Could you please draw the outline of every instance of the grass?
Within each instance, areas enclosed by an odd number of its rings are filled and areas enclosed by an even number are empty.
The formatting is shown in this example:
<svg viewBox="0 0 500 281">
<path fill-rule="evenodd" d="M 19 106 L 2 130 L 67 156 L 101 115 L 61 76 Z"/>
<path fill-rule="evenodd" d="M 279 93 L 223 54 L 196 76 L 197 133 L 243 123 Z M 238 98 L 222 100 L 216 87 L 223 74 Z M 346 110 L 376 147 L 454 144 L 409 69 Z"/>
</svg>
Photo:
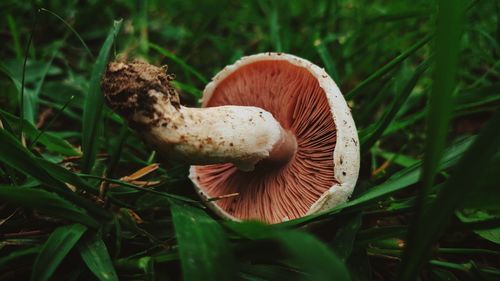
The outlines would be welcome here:
<svg viewBox="0 0 500 281">
<path fill-rule="evenodd" d="M 100 0 L 87 4 L 65 0 L 35 5 L 7 0 L 0 4 L 1 25 L 0 74 L 0 280 L 394 280 L 498 280 L 500 273 L 500 129 L 500 3 L 496 1 L 364 1 L 358 0 L 306 1 L 123 1 L 111 4 Z M 325 212 L 273 226 L 252 222 L 236 223 L 221 220 L 202 205 L 187 178 L 187 167 L 174 163 L 156 166 L 160 160 L 121 119 L 104 106 L 98 83 L 108 57 L 140 57 L 158 65 L 167 64 L 185 104 L 196 105 L 208 78 L 241 56 L 266 51 L 280 51 L 296 54 L 324 67 L 336 81 L 350 104 L 361 140 L 362 165 L 356 191 L 350 201 Z M 154 184 L 145 188 L 144 181 Z"/>
</svg>

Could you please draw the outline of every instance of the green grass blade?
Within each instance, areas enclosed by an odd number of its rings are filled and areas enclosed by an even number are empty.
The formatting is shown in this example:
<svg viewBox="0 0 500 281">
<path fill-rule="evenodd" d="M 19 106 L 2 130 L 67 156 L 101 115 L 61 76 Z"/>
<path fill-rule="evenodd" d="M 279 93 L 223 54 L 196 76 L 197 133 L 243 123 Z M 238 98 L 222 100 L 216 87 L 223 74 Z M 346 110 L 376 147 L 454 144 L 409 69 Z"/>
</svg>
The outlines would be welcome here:
<svg viewBox="0 0 500 281">
<path fill-rule="evenodd" d="M 83 162 L 83 166 L 82 170 L 87 173 L 91 171 L 95 161 L 97 151 L 99 146 L 98 139 L 98 134 L 99 128 L 102 124 L 102 115 L 104 100 L 100 87 L 100 80 L 105 70 L 112 45 L 121 25 L 122 21 L 120 20 L 115 22 L 108 35 L 100 51 L 93 68 L 87 96 L 85 102 L 83 113 L 82 136 Z"/>
<path fill-rule="evenodd" d="M 13 40 L 13 48 L 15 52 L 17 59 L 22 59 L 22 50 L 20 42 L 20 38 L 18 30 L 16 21 L 12 15 L 8 13 L 7 18 L 7 23 L 9 31 Z"/>
<path fill-rule="evenodd" d="M 41 181 L 42 182 L 55 187 L 61 187 L 62 183 L 56 180 L 45 171 L 34 158 L 35 158 L 22 144 L 4 129 L 0 129 L 0 150 L 0 162 L 4 163 L 9 166 L 23 173 L 31 176 Z"/>
<path fill-rule="evenodd" d="M 410 280 L 411 276 L 415 276 L 418 270 L 420 265 L 424 263 L 430 251 L 432 243 L 437 239 L 451 217 L 455 209 L 468 198 L 472 186 L 476 186 L 476 182 L 484 176 L 488 168 L 492 163 L 496 153 L 500 148 L 500 132 L 498 129 L 500 125 L 500 113 L 497 113 L 466 152 L 455 169 L 438 194 L 437 198 L 432 202 L 428 208 L 424 210 L 414 229 L 414 234 L 418 239 L 407 245 L 405 258 L 402 265 L 400 279 L 403 280 Z"/>
<path fill-rule="evenodd" d="M 200 81 L 204 84 L 208 84 L 208 79 L 204 77 L 201 73 L 196 70 L 182 59 L 177 56 L 171 52 L 160 46 L 153 43 L 149 43 L 149 48 L 150 46 L 153 50 L 170 59 L 179 65 L 184 71 L 193 75 Z"/>
<path fill-rule="evenodd" d="M 323 63 L 328 74 L 329 74 L 339 87 L 340 87 L 340 80 L 338 74 L 337 68 L 334 61 L 331 56 L 329 51 L 324 41 L 318 38 L 314 43 L 314 46 Z"/>
<path fill-rule="evenodd" d="M 42 281 L 49 280 L 62 261 L 75 245 L 87 229 L 84 225 L 77 224 L 62 226 L 56 229 L 49 237 L 43 246 L 33 266 L 31 280 Z"/>
<path fill-rule="evenodd" d="M 92 59 L 94 59 L 94 56 L 89 48 L 83 39 L 77 31 L 65 20 L 57 14 L 54 12 L 45 8 L 40 8 L 39 11 L 48 13 L 49 14 L 55 17 L 59 20 L 76 36 L 80 42 Z"/>
<path fill-rule="evenodd" d="M 195 205 L 199 206 L 203 205 L 198 201 L 185 197 L 178 195 L 165 192 L 156 191 L 156 190 L 135 185 L 123 181 L 111 179 L 108 178 L 91 175 L 83 174 L 78 174 L 78 176 L 86 178 L 90 178 L 97 179 L 111 183 L 117 184 L 126 187 L 137 190 L 159 195 L 170 199 L 177 200 L 181 202 Z"/>
<path fill-rule="evenodd" d="M 349 273 L 345 265 L 339 257 L 338 257 L 329 249 L 325 245 L 309 234 L 296 231 L 291 231 L 287 232 L 283 232 L 280 236 L 276 237 L 286 250 L 290 256 L 292 263 L 311 275 L 303 280 L 309 280 L 326 281 L 334 279 L 338 281 L 351 281 Z"/>
<path fill-rule="evenodd" d="M 65 104 L 58 110 L 56 114 L 48 123 L 44 128 L 39 131 L 33 139 L 28 148 L 30 149 L 35 146 L 40 138 L 41 137 L 42 137 L 45 132 L 46 134 L 46 130 L 52 126 L 52 125 L 57 119 L 68 105 L 73 100 L 74 96 L 71 96 Z"/>
<path fill-rule="evenodd" d="M 267 17 L 269 21 L 269 28 L 270 40 L 271 40 L 274 51 L 278 52 L 282 52 L 283 50 L 283 46 L 281 38 L 280 30 L 281 28 L 279 18 L 279 12 L 284 10 L 279 9 L 278 4 L 277 2 L 270 2 L 270 11 Z"/>
<path fill-rule="evenodd" d="M 299 231 L 285 229 L 278 225 L 266 225 L 256 222 L 244 222 L 242 223 L 228 222 L 226 226 L 244 238 L 255 240 L 272 240 L 279 244 L 287 255 L 285 260 L 292 266 L 307 274 L 303 280 L 332 280 L 333 276 L 337 280 L 351 280 L 349 273 L 343 261 L 336 255 L 324 244 L 311 235 L 307 233 Z"/>
<path fill-rule="evenodd" d="M 196 100 L 197 102 L 202 96 L 202 91 L 193 86 L 189 84 L 187 84 L 177 81 L 173 80 L 172 83 L 174 86 L 187 93 L 193 96 Z"/>
<path fill-rule="evenodd" d="M 42 131 L 37 129 L 34 125 L 30 123 L 25 120 L 23 123 L 24 124 L 23 129 L 26 137 L 36 140 L 42 144 L 48 151 L 57 153 L 61 154 L 65 156 L 79 156 L 80 154 L 70 143 L 65 140 L 54 135 L 48 132 L 43 133 Z M 11 126 L 15 128 L 20 121 L 19 118 L 7 112 L 0 109 L 0 116 L 2 120 L 3 120 Z"/>
<path fill-rule="evenodd" d="M 31 176 L 58 193 L 67 199 L 90 212 L 103 218 L 110 218 L 109 213 L 94 203 L 68 190 L 64 182 L 67 181 L 72 183 L 76 183 L 75 176 L 70 172 L 64 169 L 64 173 L 60 171 L 63 167 L 52 167 L 57 165 L 49 163 L 45 160 L 36 157 L 30 152 L 16 139 L 4 129 L 0 129 L 0 154 L 0 162 L 24 174 Z M 52 175 L 59 173 L 60 177 L 57 178 Z M 86 188 L 90 191 L 92 189 Z"/>
<path fill-rule="evenodd" d="M 346 261 L 350 256 L 353 250 L 354 242 L 359 229 L 362 223 L 362 216 L 361 212 L 357 212 L 346 216 L 345 224 L 342 225 L 338 230 L 333 241 L 333 247 L 336 254 L 342 261 Z"/>
<path fill-rule="evenodd" d="M 408 246 L 405 250 L 398 280 L 412 280 L 417 274 L 420 267 L 424 262 L 426 251 L 419 254 L 411 250 L 422 249 L 422 245 L 431 241 L 424 241 L 418 233 L 425 232 L 428 227 L 428 222 L 423 214 L 425 201 L 433 185 L 435 176 L 438 171 L 438 164 L 444 151 L 449 121 L 452 113 L 453 105 L 452 96 L 455 88 L 458 58 L 460 50 L 460 40 L 462 28 L 463 1 L 451 2 L 443 0 L 438 2 L 438 13 L 435 49 L 436 65 L 434 71 L 434 81 L 429 103 L 424 159 L 422 167 L 422 188 L 417 201 L 417 213 L 416 218 L 410 227 L 408 242 Z"/>
<path fill-rule="evenodd" d="M 79 243 L 79 247 L 80 255 L 91 272 L 101 281 L 110 281 L 119 280 L 106 246 L 102 240 L 98 235 L 94 235 L 94 236 L 84 240 Z"/>
<path fill-rule="evenodd" d="M 253 281 L 270 280 L 283 280 L 292 281 L 297 280 L 300 278 L 304 278 L 303 274 L 293 269 L 282 266 L 276 265 L 245 264 L 240 264 L 240 275 L 243 280 Z"/>
<path fill-rule="evenodd" d="M 228 245 L 228 243 L 220 225 L 201 210 L 190 206 L 172 205 L 172 218 L 179 246 L 183 279 L 187 281 L 206 280 L 236 280 L 234 259 Z"/>
<path fill-rule="evenodd" d="M 393 69 L 399 64 L 429 42 L 432 37 L 430 34 L 416 43 L 407 50 L 402 53 L 385 65 L 376 71 L 367 78 L 360 83 L 353 89 L 345 95 L 346 99 L 352 99 L 358 96 L 366 86 L 375 81 Z"/>
<path fill-rule="evenodd" d="M 387 128 L 391 123 L 400 109 L 403 104 L 409 96 L 416 85 L 418 81 L 421 76 L 429 66 L 429 60 L 427 60 L 417 67 L 417 68 L 412 76 L 395 98 L 390 108 L 382 118 L 374 126 L 360 132 L 361 151 L 368 152 L 372 146 L 382 135 Z"/>
<path fill-rule="evenodd" d="M 61 166 L 51 162 L 44 159 L 37 159 L 38 161 L 50 175 L 62 182 L 68 183 L 74 186 L 79 189 L 83 190 L 97 196 L 98 192 L 97 188 L 87 182 L 74 173 Z"/>
<path fill-rule="evenodd" d="M 0 186 L 0 197 L 6 201 L 16 205 L 37 210 L 43 213 L 54 217 L 68 220 L 73 222 L 77 222 L 92 227 L 97 227 L 98 223 L 90 216 L 87 213 L 84 209 L 77 207 L 55 193 L 49 192 L 42 189 L 29 188 L 9 186 Z"/>
<path fill-rule="evenodd" d="M 16 265 L 19 265 L 19 262 L 24 262 L 30 259 L 32 255 L 33 256 L 38 254 L 40 250 L 40 246 L 34 246 L 36 247 L 32 247 L 14 251 L 8 254 L 1 257 L 0 258 L 0 271 L 2 271 L 12 266 L 12 263 L 16 262 Z M 30 261 L 33 262 L 33 260 Z"/>
<path fill-rule="evenodd" d="M 21 80 L 20 97 L 20 133 L 21 139 L 23 135 L 23 123 L 27 115 L 30 119 L 34 119 L 32 110 L 31 97 L 26 95 L 25 94 L 25 83 L 27 63 L 29 55 L 29 51 L 31 46 L 34 34 L 37 26 L 38 18 L 38 12 L 36 12 L 34 18 L 33 23 L 28 41 L 25 52 L 24 57 L 22 72 Z"/>
</svg>

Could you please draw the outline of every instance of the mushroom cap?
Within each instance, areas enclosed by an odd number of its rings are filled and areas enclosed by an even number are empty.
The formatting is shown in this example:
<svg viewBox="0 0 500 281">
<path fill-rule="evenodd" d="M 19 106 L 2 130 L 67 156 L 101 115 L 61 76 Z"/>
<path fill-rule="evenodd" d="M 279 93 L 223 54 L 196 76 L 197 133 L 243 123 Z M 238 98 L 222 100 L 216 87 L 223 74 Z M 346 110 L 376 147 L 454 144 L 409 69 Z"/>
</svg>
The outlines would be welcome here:
<svg viewBox="0 0 500 281">
<path fill-rule="evenodd" d="M 260 107 L 272 113 L 284 128 L 296 136 L 298 145 L 296 153 L 290 162 L 280 167 L 271 167 L 267 165 L 257 166 L 253 172 L 241 172 L 231 164 L 216 164 L 204 166 L 190 166 L 190 177 L 198 193 L 210 208 L 221 217 L 236 221 L 253 219 L 269 223 L 277 223 L 328 210 L 348 200 L 355 186 L 358 176 L 360 160 L 358 135 L 350 110 L 337 85 L 323 69 L 306 60 L 289 54 L 279 53 L 263 53 L 244 57 L 220 71 L 204 89 L 202 101 L 202 107 L 208 107 L 232 104 Z M 232 193 L 239 193 L 237 196 L 224 197 Z"/>
</svg>

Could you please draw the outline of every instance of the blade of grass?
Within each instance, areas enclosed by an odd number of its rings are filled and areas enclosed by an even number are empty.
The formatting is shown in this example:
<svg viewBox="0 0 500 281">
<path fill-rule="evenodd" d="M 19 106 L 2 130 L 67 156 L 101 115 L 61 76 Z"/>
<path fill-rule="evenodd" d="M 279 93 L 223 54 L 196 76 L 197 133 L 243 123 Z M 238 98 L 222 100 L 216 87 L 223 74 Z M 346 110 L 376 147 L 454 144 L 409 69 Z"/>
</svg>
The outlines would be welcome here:
<svg viewBox="0 0 500 281">
<path fill-rule="evenodd" d="M 337 84 L 340 88 L 340 80 L 338 76 L 337 68 L 330 54 L 330 53 L 325 44 L 320 38 L 319 38 L 314 41 L 314 46 L 317 52 L 325 66 L 327 72 L 333 79 Z"/>
<path fill-rule="evenodd" d="M 174 86 L 187 93 L 193 96 L 196 100 L 198 103 L 198 101 L 202 96 L 202 91 L 191 85 L 182 83 L 183 82 L 175 81 L 175 80 L 171 82 Z"/>
<path fill-rule="evenodd" d="M 22 59 L 23 55 L 22 54 L 22 50 L 19 37 L 19 33 L 17 28 L 17 24 L 14 18 L 11 14 L 7 14 L 7 22 L 9 31 L 12 37 L 12 38 L 14 45 L 14 49 L 16 56 L 19 60 Z"/>
<path fill-rule="evenodd" d="M 83 240 L 79 244 L 79 249 L 80 255 L 91 272 L 101 281 L 110 281 L 119 280 L 106 246 L 99 235 L 94 235 Z"/>
<path fill-rule="evenodd" d="M 36 83 L 36 85 L 33 91 L 30 91 L 30 95 L 25 97 L 27 102 L 25 106 L 30 115 L 26 116 L 26 120 L 31 124 L 35 124 L 35 119 L 37 115 L 38 109 L 39 98 L 41 90 L 47 75 L 53 63 L 54 59 L 58 53 L 61 46 L 63 45 L 65 38 L 61 41 L 59 41 L 54 44 L 55 46 L 51 52 L 51 55 L 48 61 L 44 65 L 40 72 L 41 72 L 40 77 Z"/>
<path fill-rule="evenodd" d="M 39 12 L 37 11 L 35 14 L 32 27 L 28 41 L 25 51 L 25 53 L 22 71 L 21 85 L 20 106 L 20 124 L 19 126 L 20 130 L 19 135 L 20 133 L 20 140 L 24 140 L 23 128 L 23 124 L 25 119 L 25 108 L 31 108 L 31 106 L 26 107 L 25 102 L 25 83 L 26 71 L 27 59 L 28 61 L 30 47 L 32 43 L 33 38 L 36 28 L 37 25 Z"/>
<path fill-rule="evenodd" d="M 149 47 L 150 47 L 157 52 L 166 57 L 170 59 L 182 67 L 183 70 L 194 75 L 196 78 L 204 84 L 208 84 L 208 79 L 204 77 L 201 73 L 196 70 L 182 59 L 177 56 L 171 52 L 160 46 L 153 43 L 149 43 Z"/>
<path fill-rule="evenodd" d="M 23 173 L 31 176 L 51 186 L 58 187 L 62 187 L 62 184 L 51 176 L 40 166 L 38 162 L 34 160 L 34 156 L 18 141 L 4 129 L 0 129 L 0 140 L 2 144 L 0 147 L 0 158 L 1 162 Z"/>
<path fill-rule="evenodd" d="M 33 148 L 34 144 L 35 146 L 40 137 L 44 134 L 46 130 L 52 126 L 52 125 L 58 118 L 64 110 L 74 98 L 74 95 L 68 99 L 68 100 L 58 111 L 54 117 L 52 118 L 44 129 L 40 130 L 33 140 L 30 144 L 28 148 L 29 149 Z"/>
<path fill-rule="evenodd" d="M 54 12 L 45 8 L 40 8 L 39 11 L 48 13 L 49 14 L 55 17 L 59 20 L 76 36 L 87 52 L 91 58 L 93 60 L 94 60 L 94 56 L 89 48 L 83 39 L 77 31 L 65 20 L 57 14 Z"/>
<path fill-rule="evenodd" d="M 87 229 L 84 225 L 77 224 L 62 226 L 56 229 L 49 237 L 43 246 L 34 264 L 31 279 L 32 280 L 42 281 L 49 280 L 62 261 L 75 245 Z"/>
<path fill-rule="evenodd" d="M 77 205 L 85 209 L 91 213 L 97 215 L 102 218 L 110 219 L 110 214 L 106 211 L 94 203 L 82 197 L 67 189 L 65 183 L 55 178 L 52 174 L 55 171 L 47 172 L 51 169 L 50 165 L 46 165 L 45 160 L 35 157 L 34 155 L 21 145 L 21 143 L 17 140 L 4 129 L 0 129 L 0 141 L 3 145 L 0 145 L 0 162 L 4 163 L 8 166 L 22 173 L 30 176 L 38 180 L 46 186 Z M 65 168 L 52 164 L 61 169 Z M 67 171 L 67 173 L 72 174 L 71 172 Z"/>
<path fill-rule="evenodd" d="M 123 181 L 117 180 L 86 174 L 78 174 L 78 176 L 86 178 L 92 178 L 120 185 L 141 191 L 147 192 L 160 195 L 163 196 L 179 201 L 186 203 L 194 204 L 200 206 L 202 204 L 198 201 L 194 200 L 181 196 L 164 192 L 160 192 L 153 189 L 137 186 Z"/>
<path fill-rule="evenodd" d="M 98 134 L 99 128 L 102 124 L 101 120 L 103 108 L 104 98 L 100 89 L 100 80 L 105 70 L 112 44 L 121 26 L 122 20 L 114 22 L 113 26 L 109 32 L 107 37 L 100 51 L 93 68 L 87 96 L 85 100 L 82 122 L 82 148 L 84 153 L 83 156 L 83 165 L 82 172 L 89 173 L 92 169 L 95 161 L 98 148 Z"/>
<path fill-rule="evenodd" d="M 269 280 L 285 280 L 290 281 L 299 280 L 299 278 L 305 278 L 301 272 L 298 272 L 294 269 L 289 268 L 282 266 L 276 265 L 272 265 L 250 264 L 243 263 L 239 265 L 240 269 L 240 276 L 242 280 L 254 281 Z"/>
<path fill-rule="evenodd" d="M 255 240 L 273 240 L 281 246 L 287 255 L 286 262 L 307 274 L 303 276 L 302 280 L 331 280 L 334 275 L 336 280 L 350 280 L 349 273 L 343 261 L 336 255 L 323 243 L 318 240 L 313 236 L 307 233 L 295 230 L 289 230 L 284 228 L 279 225 L 266 225 L 256 222 L 244 222 L 242 223 L 228 222 L 225 225 L 234 232 L 245 238 Z"/>
<path fill-rule="evenodd" d="M 280 234 L 277 238 L 291 257 L 292 263 L 309 274 L 308 278 L 304 278 L 303 280 L 322 280 L 326 281 L 331 280 L 333 276 L 338 281 L 347 281 L 351 280 L 349 273 L 345 265 L 340 258 L 335 255 L 328 247 L 309 234 L 296 231 L 292 231 Z"/>
<path fill-rule="evenodd" d="M 61 154 L 65 156 L 79 156 L 80 154 L 69 142 L 50 133 L 42 134 L 42 131 L 37 129 L 33 124 L 29 123 L 25 120 L 24 122 L 24 132 L 28 138 L 35 139 L 39 136 L 38 141 L 43 145 L 44 145 L 47 151 L 54 152 Z M 7 112 L 0 109 L 0 116 L 6 123 L 15 128 L 19 123 L 19 118 Z"/>
<path fill-rule="evenodd" d="M 16 205 L 34 209 L 51 216 L 68 220 L 75 222 L 81 223 L 90 227 L 97 227 L 98 223 L 92 217 L 87 214 L 85 210 L 77 207 L 56 194 L 42 189 L 28 188 L 9 186 L 0 186 L 0 197 L 6 201 Z"/>
<path fill-rule="evenodd" d="M 199 209 L 188 206 L 183 206 L 174 204 L 171 209 L 173 222 L 179 247 L 183 280 L 189 281 L 194 280 L 236 280 L 236 269 L 229 244 L 220 225 L 205 213 Z"/>
<path fill-rule="evenodd" d="M 409 243 L 406 249 L 400 273 L 400 280 L 409 280 L 414 276 L 429 254 L 432 244 L 439 236 L 453 214 L 453 211 L 465 200 L 471 191 L 470 187 L 475 185 L 478 178 L 482 178 L 486 172 L 500 146 L 500 132 L 498 128 L 500 125 L 500 113 L 497 113 L 490 121 L 487 126 L 477 138 L 461 159 L 459 163 L 434 200 L 427 209 L 422 210 L 421 218 L 415 222 L 415 227 L 413 227 L 414 237 L 418 238 Z"/>
<path fill-rule="evenodd" d="M 85 181 L 76 174 L 70 171 L 63 167 L 44 159 L 37 159 L 40 164 L 44 167 L 45 171 L 59 181 L 73 185 L 75 187 L 90 193 L 96 195 L 98 191 L 94 186 L 89 183 Z"/>
<path fill-rule="evenodd" d="M 362 149 L 360 150 L 367 153 L 372 146 L 382 135 L 387 127 L 389 126 L 403 104 L 409 96 L 416 85 L 419 79 L 428 67 L 431 61 L 427 60 L 421 64 L 417 67 L 413 75 L 405 85 L 402 90 L 398 93 L 393 102 L 390 108 L 382 118 L 374 126 L 360 132 L 360 140 Z"/>
<path fill-rule="evenodd" d="M 434 81 L 432 90 L 429 100 L 424 158 L 422 168 L 422 186 L 416 205 L 416 218 L 410 226 L 408 241 L 408 247 L 406 247 L 398 277 L 398 280 L 411 280 L 416 276 L 428 253 L 425 247 L 432 242 L 432 238 L 422 239 L 421 234 L 429 230 L 428 219 L 424 215 L 424 204 L 434 182 L 434 178 L 438 171 L 438 164 L 444 151 L 449 121 L 452 113 L 453 105 L 452 96 L 455 88 L 458 59 L 460 48 L 460 39 L 462 31 L 462 20 L 465 2 L 461 0 L 457 3 L 441 0 L 438 5 L 437 25 L 435 47 L 436 65 L 434 71 Z M 433 221 L 437 221 L 438 217 L 434 217 Z M 445 214 L 440 209 L 439 214 Z M 438 230 L 434 229 L 434 233 Z"/>
<path fill-rule="evenodd" d="M 270 39 L 273 45 L 272 48 L 273 46 L 274 51 L 278 52 L 282 52 L 283 50 L 282 42 L 280 34 L 280 28 L 281 30 L 279 19 L 279 13 L 280 9 L 278 7 L 277 2 L 276 2 L 271 1 L 269 5 L 270 5 L 270 14 L 268 14 L 270 33 Z"/>
<path fill-rule="evenodd" d="M 375 81 L 387 73 L 395 67 L 400 63 L 413 54 L 422 47 L 429 42 L 433 35 L 428 35 L 419 41 L 402 53 L 385 65 L 380 68 L 360 83 L 353 89 L 345 95 L 346 99 L 352 99 L 358 96 L 366 86 Z"/>
<path fill-rule="evenodd" d="M 10 252 L 10 253 L 0 257 L 0 270 L 4 270 L 9 267 L 12 267 L 12 263 L 16 262 L 16 266 L 18 266 L 20 261 L 24 261 L 29 260 L 29 257 L 32 256 L 37 255 L 39 252 L 41 247 L 37 246 L 33 247 L 18 250 Z"/>
</svg>

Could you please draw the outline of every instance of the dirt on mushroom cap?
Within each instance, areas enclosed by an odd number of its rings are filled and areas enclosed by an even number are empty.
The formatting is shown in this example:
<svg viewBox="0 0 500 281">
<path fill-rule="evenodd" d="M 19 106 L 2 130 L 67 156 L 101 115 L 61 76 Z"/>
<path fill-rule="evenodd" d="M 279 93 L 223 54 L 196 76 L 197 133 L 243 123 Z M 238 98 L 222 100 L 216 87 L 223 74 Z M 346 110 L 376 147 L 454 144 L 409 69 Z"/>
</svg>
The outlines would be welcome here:
<svg viewBox="0 0 500 281">
<path fill-rule="evenodd" d="M 177 92 L 170 83 L 175 77 L 166 73 L 167 67 L 159 67 L 137 60 L 129 62 L 113 62 L 109 63 L 101 82 L 101 87 L 104 93 L 107 104 L 115 111 L 127 119 L 132 127 L 137 130 L 148 130 L 151 125 L 156 125 L 157 117 L 162 115 L 154 108 L 157 97 L 147 94 L 152 90 L 162 93 L 164 98 L 169 100 L 172 105 L 177 108 L 180 106 L 179 97 Z M 131 119 L 135 112 L 139 112 L 150 119 L 149 123 L 138 122 Z"/>
</svg>

